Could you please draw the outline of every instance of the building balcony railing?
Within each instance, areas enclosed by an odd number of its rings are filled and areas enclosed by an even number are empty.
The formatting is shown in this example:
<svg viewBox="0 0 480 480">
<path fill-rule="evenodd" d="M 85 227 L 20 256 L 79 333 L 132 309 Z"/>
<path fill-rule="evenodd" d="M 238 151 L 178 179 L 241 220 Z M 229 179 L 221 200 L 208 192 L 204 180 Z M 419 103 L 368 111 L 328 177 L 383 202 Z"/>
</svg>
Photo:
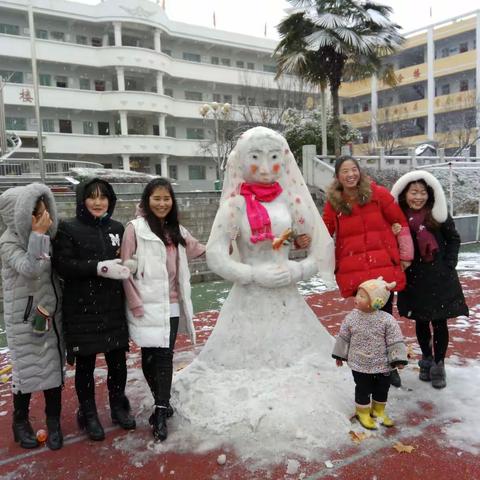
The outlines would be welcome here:
<svg viewBox="0 0 480 480">
<path fill-rule="evenodd" d="M 210 141 L 193 140 L 144 135 L 112 136 L 82 135 L 78 134 L 44 133 L 44 147 L 47 153 L 64 154 L 107 155 L 119 155 L 123 154 L 136 155 L 167 155 L 193 157 L 202 157 L 206 156 L 205 149 L 201 146 Z"/>
<path fill-rule="evenodd" d="M 144 48 L 123 46 L 119 47 L 113 46 L 97 47 L 38 39 L 36 41 L 38 61 L 84 66 L 94 68 L 105 68 L 118 66 L 135 69 L 139 68 L 162 72 L 176 78 L 183 78 L 198 81 L 219 82 L 236 85 L 244 85 L 248 78 L 248 85 L 260 85 L 264 88 L 271 88 L 275 87 L 274 73 L 233 68 L 203 63 L 192 62 L 174 58 L 163 53 Z M 29 37 L 5 35 L 0 34 L 0 56 L 29 60 L 31 57 Z"/>
</svg>

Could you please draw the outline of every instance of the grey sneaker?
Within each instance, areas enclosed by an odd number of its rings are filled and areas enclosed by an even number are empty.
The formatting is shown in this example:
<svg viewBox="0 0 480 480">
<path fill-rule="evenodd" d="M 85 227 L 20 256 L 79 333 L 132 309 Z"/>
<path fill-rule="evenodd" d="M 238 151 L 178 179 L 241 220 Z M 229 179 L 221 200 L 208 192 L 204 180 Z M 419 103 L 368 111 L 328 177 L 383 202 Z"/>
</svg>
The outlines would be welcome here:
<svg viewBox="0 0 480 480">
<path fill-rule="evenodd" d="M 433 359 L 432 357 L 426 357 L 422 356 L 422 359 L 418 361 L 419 368 L 420 366 L 419 379 L 422 381 L 426 381 L 426 382 L 431 380 L 430 374 L 430 370 L 433 364 L 434 364 Z"/>
<path fill-rule="evenodd" d="M 437 389 L 441 389 L 446 387 L 446 374 L 443 360 L 437 363 L 433 362 L 432 366 L 430 369 L 430 376 L 433 387 Z"/>
</svg>

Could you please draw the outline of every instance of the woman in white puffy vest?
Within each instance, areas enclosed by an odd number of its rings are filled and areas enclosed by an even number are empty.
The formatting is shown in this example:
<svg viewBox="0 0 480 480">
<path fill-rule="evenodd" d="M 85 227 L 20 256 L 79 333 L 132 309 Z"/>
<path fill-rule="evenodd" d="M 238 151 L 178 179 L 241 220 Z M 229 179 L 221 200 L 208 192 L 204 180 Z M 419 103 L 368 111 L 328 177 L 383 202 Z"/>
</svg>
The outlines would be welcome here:
<svg viewBox="0 0 480 480">
<path fill-rule="evenodd" d="M 190 296 L 190 275 L 188 267 L 188 258 L 194 258 L 204 253 L 205 249 L 178 221 L 177 205 L 171 184 L 166 179 L 158 178 L 153 180 L 145 187 L 140 203 L 139 216 L 128 224 L 123 237 L 121 254 L 124 265 L 131 264 L 132 276 L 124 284 L 127 300 L 127 314 L 130 338 L 142 349 L 142 369 L 154 399 L 154 410 L 149 420 L 152 426 L 154 439 L 162 441 L 168 436 L 166 418 L 174 413 L 169 403 L 173 372 L 173 352 L 177 333 L 188 333 L 193 343 L 196 341 L 193 323 L 193 309 Z"/>
<path fill-rule="evenodd" d="M 57 227 L 57 216 L 54 198 L 48 186 L 37 183 L 9 189 L 0 196 L 0 214 L 7 228 L 0 239 L 4 301 L 4 315 L 7 339 L 13 366 L 12 384 L 13 396 L 13 427 L 14 439 L 24 448 L 36 448 L 39 444 L 29 421 L 29 406 L 32 392 L 44 391 L 46 419 L 48 431 L 47 446 L 54 451 L 63 446 L 63 437 L 60 425 L 61 399 L 61 390 L 63 382 L 64 350 L 62 341 L 60 299 L 60 287 L 52 269 L 50 257 L 50 238 L 55 235 Z"/>
</svg>

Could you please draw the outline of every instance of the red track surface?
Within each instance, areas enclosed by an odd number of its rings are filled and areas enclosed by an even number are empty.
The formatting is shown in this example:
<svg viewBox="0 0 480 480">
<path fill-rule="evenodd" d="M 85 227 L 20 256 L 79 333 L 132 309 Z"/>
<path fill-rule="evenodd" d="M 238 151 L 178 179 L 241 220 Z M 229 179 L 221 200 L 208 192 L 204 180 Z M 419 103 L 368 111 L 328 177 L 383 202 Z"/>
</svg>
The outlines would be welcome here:
<svg viewBox="0 0 480 480">
<path fill-rule="evenodd" d="M 69 371 L 63 398 L 62 425 L 66 440 L 63 450 L 53 452 L 44 447 L 29 451 L 22 449 L 13 442 L 11 431 L 11 401 L 10 382 L 0 384 L 0 479 L 32 479 L 36 478 L 81 480 L 98 479 L 193 479 L 197 480 L 212 479 L 273 479 L 415 480 L 434 480 L 480 479 L 480 461 L 476 456 L 445 446 L 441 422 L 435 415 L 433 405 L 425 403 L 419 413 L 411 413 L 405 418 L 399 419 L 398 426 L 360 443 L 325 453 L 325 460 L 330 459 L 335 467 L 328 469 L 323 462 L 307 462 L 301 459 L 295 473 L 288 473 L 286 462 L 263 470 L 254 470 L 229 452 L 226 465 L 217 465 L 218 450 L 202 455 L 172 452 L 153 454 L 147 447 L 152 438 L 147 424 L 148 413 L 144 411 L 137 416 L 137 430 L 129 433 L 111 426 L 106 398 L 106 385 L 103 377 L 97 379 L 97 402 L 101 419 L 108 435 L 104 442 L 90 442 L 76 425 L 74 415 L 77 404 L 73 383 L 73 371 Z M 474 314 L 468 325 L 451 326 L 449 354 L 466 359 L 480 359 L 479 325 L 480 321 L 480 275 L 461 277 L 468 303 Z M 310 295 L 307 300 L 321 321 L 334 336 L 337 332 L 344 315 L 351 307 L 350 301 L 342 301 L 336 292 Z M 199 342 L 204 342 L 215 323 L 216 313 L 206 312 L 199 315 L 196 324 Z M 31 416 L 34 429 L 44 428 L 43 397 L 36 393 L 32 399 Z M 127 436 L 136 446 L 136 453 L 144 451 L 146 455 L 140 459 L 115 447 L 116 441 Z M 408 343 L 415 343 L 414 323 L 400 318 L 400 324 Z M 397 441 L 416 447 L 412 453 L 399 453 L 391 447 Z M 185 339 L 180 339 L 176 351 L 190 348 Z M 0 356 L 0 369 L 9 363 L 6 355 Z M 131 354 L 137 363 L 138 355 Z"/>
</svg>

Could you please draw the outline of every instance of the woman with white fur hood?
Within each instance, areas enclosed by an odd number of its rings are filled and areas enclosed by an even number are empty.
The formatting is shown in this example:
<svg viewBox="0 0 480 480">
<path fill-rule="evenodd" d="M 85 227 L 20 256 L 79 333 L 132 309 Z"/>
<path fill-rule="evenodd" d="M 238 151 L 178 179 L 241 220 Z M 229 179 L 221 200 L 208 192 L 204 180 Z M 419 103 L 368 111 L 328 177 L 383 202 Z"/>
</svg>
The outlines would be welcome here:
<svg viewBox="0 0 480 480">
<path fill-rule="evenodd" d="M 446 198 L 440 183 L 433 175 L 426 171 L 417 170 L 406 173 L 394 185 L 391 192 L 405 214 L 408 221 L 415 249 L 414 261 L 406 271 L 407 287 L 398 294 L 397 308 L 401 315 L 416 321 L 416 336 L 422 352 L 422 358 L 419 362 L 420 369 L 419 378 L 424 381 L 431 381 L 434 388 L 444 388 L 447 384 L 444 364 L 449 338 L 447 319 L 463 315 L 468 317 L 469 313 L 456 270 L 460 239 L 453 220 L 448 213 Z"/>
</svg>

